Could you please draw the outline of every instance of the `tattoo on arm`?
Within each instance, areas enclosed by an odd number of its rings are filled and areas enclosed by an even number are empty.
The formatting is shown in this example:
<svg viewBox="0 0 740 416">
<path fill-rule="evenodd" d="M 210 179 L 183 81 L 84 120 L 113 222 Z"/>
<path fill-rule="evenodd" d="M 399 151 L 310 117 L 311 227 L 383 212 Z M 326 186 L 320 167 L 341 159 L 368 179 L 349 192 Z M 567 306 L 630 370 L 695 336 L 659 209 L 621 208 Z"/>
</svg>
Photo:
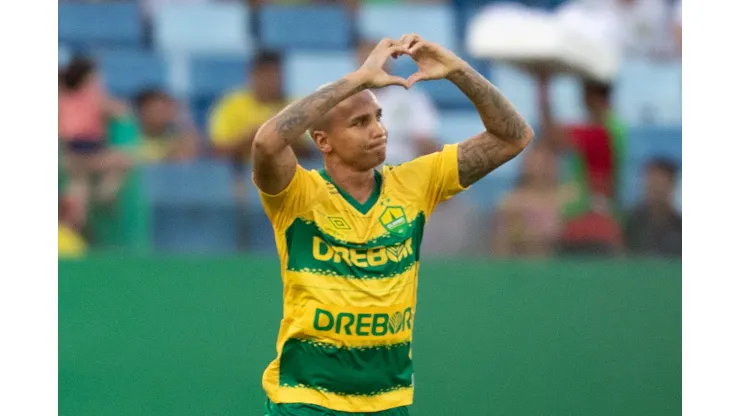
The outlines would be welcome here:
<svg viewBox="0 0 740 416">
<path fill-rule="evenodd" d="M 281 142 L 288 146 L 296 138 L 303 134 L 308 128 L 333 107 L 346 98 L 364 89 L 366 85 L 344 78 L 322 88 L 310 95 L 289 106 L 279 113 L 273 120 L 275 127 L 274 131 Z"/>
<path fill-rule="evenodd" d="M 532 129 L 509 101 L 487 80 L 470 66 L 453 72 L 448 75 L 448 79 L 452 82 L 471 100 L 478 110 L 486 131 L 461 143 L 458 148 L 458 161 L 459 181 L 462 186 L 468 186 L 480 179 L 521 152 L 533 137 Z"/>
<path fill-rule="evenodd" d="M 453 83 L 473 102 L 479 113 L 486 130 L 502 140 L 514 142 L 525 139 L 531 133 L 531 129 L 523 118 L 501 92 L 479 73 L 469 66 L 465 66 L 464 68 L 450 73 L 447 78 Z"/>
</svg>

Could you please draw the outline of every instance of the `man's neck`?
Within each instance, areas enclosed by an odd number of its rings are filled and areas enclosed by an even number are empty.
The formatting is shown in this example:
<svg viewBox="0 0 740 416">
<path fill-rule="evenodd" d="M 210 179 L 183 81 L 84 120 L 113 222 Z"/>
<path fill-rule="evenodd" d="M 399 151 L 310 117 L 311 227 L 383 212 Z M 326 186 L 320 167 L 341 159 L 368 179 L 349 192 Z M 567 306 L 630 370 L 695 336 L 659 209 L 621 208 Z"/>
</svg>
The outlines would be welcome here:
<svg viewBox="0 0 740 416">
<path fill-rule="evenodd" d="M 367 201 L 373 192 L 375 185 L 375 174 L 373 169 L 362 171 L 354 170 L 346 165 L 325 160 L 325 170 L 327 174 L 332 180 L 336 186 L 340 187 L 345 192 L 352 196 L 358 202 L 363 203 Z"/>
</svg>

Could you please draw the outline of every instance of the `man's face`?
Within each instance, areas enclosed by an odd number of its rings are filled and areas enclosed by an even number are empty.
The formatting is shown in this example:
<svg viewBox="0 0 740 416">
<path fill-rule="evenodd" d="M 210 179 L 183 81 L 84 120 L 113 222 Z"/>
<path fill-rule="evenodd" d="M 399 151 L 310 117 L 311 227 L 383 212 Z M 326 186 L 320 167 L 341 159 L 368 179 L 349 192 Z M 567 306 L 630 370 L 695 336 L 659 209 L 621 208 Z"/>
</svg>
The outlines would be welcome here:
<svg viewBox="0 0 740 416">
<path fill-rule="evenodd" d="M 140 116 L 143 127 L 148 131 L 160 133 L 164 132 L 175 120 L 177 111 L 175 102 L 165 97 L 158 97 L 150 100 L 142 107 Z"/>
<path fill-rule="evenodd" d="M 270 102 L 282 100 L 283 95 L 283 90 L 281 69 L 279 65 L 274 63 L 260 65 L 253 70 L 252 77 L 252 82 L 253 90 L 258 100 L 264 102 Z"/>
<path fill-rule="evenodd" d="M 654 166 L 646 168 L 644 189 L 645 195 L 645 200 L 650 203 L 670 203 L 675 184 L 675 181 L 670 173 L 663 169 Z"/>
<path fill-rule="evenodd" d="M 386 154 L 387 131 L 381 120 L 381 109 L 373 93 L 365 90 L 343 101 L 327 113 L 325 124 L 321 129 L 314 129 L 313 137 L 319 149 L 325 156 L 334 156 L 346 164 L 360 170 L 367 170 L 377 167 L 385 161 Z"/>
</svg>

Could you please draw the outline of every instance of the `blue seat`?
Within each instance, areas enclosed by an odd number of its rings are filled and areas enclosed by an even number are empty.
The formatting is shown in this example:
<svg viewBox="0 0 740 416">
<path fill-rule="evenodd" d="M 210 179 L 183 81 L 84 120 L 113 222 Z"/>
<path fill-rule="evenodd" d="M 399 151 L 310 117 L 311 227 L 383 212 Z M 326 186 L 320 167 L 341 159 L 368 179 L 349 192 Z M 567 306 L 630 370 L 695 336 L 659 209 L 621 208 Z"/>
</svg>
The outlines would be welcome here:
<svg viewBox="0 0 740 416">
<path fill-rule="evenodd" d="M 220 96 L 246 83 L 249 72 L 247 65 L 247 59 L 235 57 L 196 57 L 190 61 L 189 69 L 190 79 L 190 96 L 199 99 L 212 99 Z"/>
<path fill-rule="evenodd" d="M 239 2 L 231 3 L 210 3 L 162 6 L 156 10 L 153 17 L 154 23 L 154 43 L 156 48 L 163 52 L 175 54 L 186 54 L 234 55 L 245 56 L 252 50 L 253 44 L 251 37 L 249 10 Z"/>
<path fill-rule="evenodd" d="M 617 112 L 631 125 L 656 124 L 681 124 L 682 112 L 682 70 L 680 62 L 670 62 L 660 63 L 637 60 L 629 60 L 624 62 L 616 80 L 615 105 Z"/>
<path fill-rule="evenodd" d="M 160 56 L 148 51 L 134 49 L 130 50 L 115 50 L 100 52 L 98 56 L 98 61 L 108 87 L 113 94 L 124 97 L 132 97 L 142 89 L 151 87 L 166 88 L 167 84 L 167 66 Z"/>
<path fill-rule="evenodd" d="M 122 47 L 136 47 L 141 43 L 143 30 L 136 2 L 86 3 L 79 3 L 59 2 L 58 7 L 58 40 L 76 48 L 92 48 L 109 46 Z"/>
<path fill-rule="evenodd" d="M 439 127 L 438 131 L 440 140 L 445 144 L 450 144 L 459 142 L 482 132 L 484 128 L 480 117 L 476 111 L 472 110 L 470 111 L 444 111 L 439 113 Z"/>
<path fill-rule="evenodd" d="M 442 110 L 474 110 L 474 106 L 466 96 L 453 84 L 447 80 L 433 80 L 431 81 L 423 81 L 416 84 L 411 88 L 420 88 L 427 92 L 438 108 Z M 407 78 L 418 70 L 418 68 L 411 58 L 407 56 L 403 56 L 393 62 L 393 73 L 402 77 Z"/>
<path fill-rule="evenodd" d="M 445 47 L 455 50 L 459 49 L 456 35 L 454 14 L 450 6 L 441 4 L 416 5 L 406 4 L 396 5 L 364 5 L 360 10 L 358 24 L 359 33 L 362 37 L 378 40 L 385 37 L 399 39 L 403 34 L 416 33 L 430 41 L 438 43 Z"/>
<path fill-rule="evenodd" d="M 628 133 L 628 158 L 638 161 L 643 162 L 653 158 L 666 158 L 681 164 L 682 158 L 682 129 L 680 125 L 675 126 L 644 126 L 631 128 Z"/>
<path fill-rule="evenodd" d="M 258 201 L 255 201 L 248 210 L 248 226 L 247 247 L 250 252 L 275 253 L 275 244 L 274 231 L 272 225 Z"/>
<path fill-rule="evenodd" d="M 286 88 L 286 92 L 290 97 L 299 98 L 312 93 L 323 84 L 335 81 L 353 71 L 357 68 L 354 55 L 349 52 L 332 52 L 328 51 L 312 53 L 301 51 L 286 54 L 283 70 Z"/>
<path fill-rule="evenodd" d="M 350 47 L 351 33 L 350 18 L 347 11 L 343 7 L 337 6 L 323 6 L 319 5 L 283 7 L 267 5 L 259 12 L 260 21 L 259 29 L 262 46 L 266 48 L 278 50 L 295 49 L 331 49 L 342 50 Z"/>
<path fill-rule="evenodd" d="M 144 175 L 148 198 L 155 204 L 165 203 L 189 205 L 231 206 L 232 202 L 232 177 L 229 165 L 223 162 L 211 161 L 200 161 L 195 163 L 181 164 L 159 164 L 144 167 Z"/>
<path fill-rule="evenodd" d="M 67 65 L 71 59 L 72 55 L 71 51 L 64 45 L 60 44 L 58 46 L 58 67 L 63 67 Z"/>
<path fill-rule="evenodd" d="M 169 204 L 163 204 L 154 207 L 152 218 L 152 226 L 154 245 L 157 250 L 172 253 L 229 253 L 237 250 L 237 224 L 235 207 L 211 207 L 206 205 L 194 206 L 190 205 L 180 206 Z"/>
<path fill-rule="evenodd" d="M 232 195 L 232 176 L 228 165 L 220 162 L 204 161 L 190 164 L 165 164 L 145 166 L 144 173 L 147 196 L 153 208 L 153 227 L 155 247 L 159 250 L 173 252 L 230 252 L 236 249 L 237 212 Z"/>
</svg>

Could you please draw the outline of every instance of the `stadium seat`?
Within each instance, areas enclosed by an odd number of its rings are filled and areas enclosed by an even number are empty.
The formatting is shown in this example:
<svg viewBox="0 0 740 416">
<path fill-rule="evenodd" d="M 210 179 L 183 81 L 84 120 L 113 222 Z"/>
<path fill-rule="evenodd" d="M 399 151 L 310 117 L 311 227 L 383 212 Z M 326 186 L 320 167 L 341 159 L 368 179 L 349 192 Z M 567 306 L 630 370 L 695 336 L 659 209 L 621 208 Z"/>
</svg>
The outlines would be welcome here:
<svg viewBox="0 0 740 416">
<path fill-rule="evenodd" d="M 469 111 L 448 111 L 440 112 L 439 117 L 439 131 L 440 140 L 445 144 L 449 144 L 456 143 L 464 139 L 482 132 L 484 128 L 480 117 L 476 111 L 473 110 Z"/>
<path fill-rule="evenodd" d="M 67 65 L 67 64 L 70 60 L 72 56 L 72 55 L 71 51 L 64 45 L 60 44 L 58 46 L 58 67 L 62 67 Z"/>
<path fill-rule="evenodd" d="M 358 24 L 358 29 L 361 36 L 376 40 L 386 37 L 397 39 L 408 33 L 416 33 L 428 40 L 438 43 L 448 48 L 455 50 L 459 49 L 455 27 L 455 20 L 453 12 L 449 5 L 435 4 L 414 5 L 410 4 L 382 5 L 365 4 L 360 10 Z"/>
<path fill-rule="evenodd" d="M 636 60 L 628 60 L 623 64 L 616 82 L 617 86 L 615 93 L 615 104 L 617 112 L 631 125 L 656 124 L 660 125 L 681 123 L 682 100 L 681 83 L 682 71 L 680 62 L 660 63 Z"/>
<path fill-rule="evenodd" d="M 136 49 L 130 50 L 114 50 L 100 52 L 97 57 L 108 88 L 115 95 L 128 98 L 132 97 L 142 89 L 151 87 L 166 88 L 167 84 L 167 70 L 165 62 L 157 55 L 148 51 Z"/>
<path fill-rule="evenodd" d="M 246 58 L 203 57 L 203 56 L 191 59 L 189 67 L 190 81 L 190 96 L 197 99 L 214 99 L 226 93 L 247 83 L 249 72 Z"/>
<path fill-rule="evenodd" d="M 675 126 L 645 126 L 632 128 L 628 133 L 628 155 L 630 159 L 644 162 L 649 159 L 657 157 L 670 159 L 680 164 L 682 160 L 682 129 L 680 125 Z"/>
<path fill-rule="evenodd" d="M 140 45 L 143 31 L 138 9 L 137 2 L 83 3 L 59 2 L 58 7 L 58 39 L 75 49 L 106 47 L 135 47 Z"/>
<path fill-rule="evenodd" d="M 350 52 L 311 52 L 299 51 L 286 54 L 284 65 L 284 77 L 286 85 L 286 93 L 293 98 L 299 98 L 314 92 L 317 88 L 326 83 L 333 82 L 353 71 L 357 68 L 354 55 Z"/>
<path fill-rule="evenodd" d="M 156 10 L 153 17 L 154 21 L 154 44 L 157 49 L 168 54 L 186 54 L 236 55 L 244 56 L 250 52 L 253 46 L 249 26 L 249 10 L 242 4 L 238 2 L 232 3 L 210 3 L 164 6 Z"/>
<path fill-rule="evenodd" d="M 232 202 L 232 179 L 229 164 L 211 161 L 201 161 L 187 164 L 160 164 L 147 166 L 143 169 L 148 198 L 155 204 L 172 203 L 172 204 L 197 205 L 201 204 L 227 206 Z"/>
<path fill-rule="evenodd" d="M 215 162 L 199 162 L 190 164 L 168 164 L 145 166 L 144 173 L 147 195 L 153 208 L 152 222 L 156 249 L 171 252 L 233 252 L 236 248 L 236 229 L 237 225 L 236 212 L 231 193 L 232 180 L 228 165 Z"/>
<path fill-rule="evenodd" d="M 340 6 L 322 6 L 318 5 L 285 7 L 268 5 L 262 8 L 259 14 L 259 28 L 261 41 L 263 47 L 276 50 L 303 49 L 324 50 L 329 49 L 342 50 L 350 47 L 351 33 L 350 20 L 346 10 Z"/>
<path fill-rule="evenodd" d="M 442 110 L 474 110 L 474 106 L 464 94 L 453 84 L 446 80 L 435 80 L 431 81 L 426 81 L 415 84 L 412 88 L 420 88 L 427 92 L 434 102 L 437 107 Z M 418 68 L 411 58 L 406 56 L 402 56 L 397 60 L 393 62 L 393 73 L 406 78 L 418 70 Z"/>
</svg>

